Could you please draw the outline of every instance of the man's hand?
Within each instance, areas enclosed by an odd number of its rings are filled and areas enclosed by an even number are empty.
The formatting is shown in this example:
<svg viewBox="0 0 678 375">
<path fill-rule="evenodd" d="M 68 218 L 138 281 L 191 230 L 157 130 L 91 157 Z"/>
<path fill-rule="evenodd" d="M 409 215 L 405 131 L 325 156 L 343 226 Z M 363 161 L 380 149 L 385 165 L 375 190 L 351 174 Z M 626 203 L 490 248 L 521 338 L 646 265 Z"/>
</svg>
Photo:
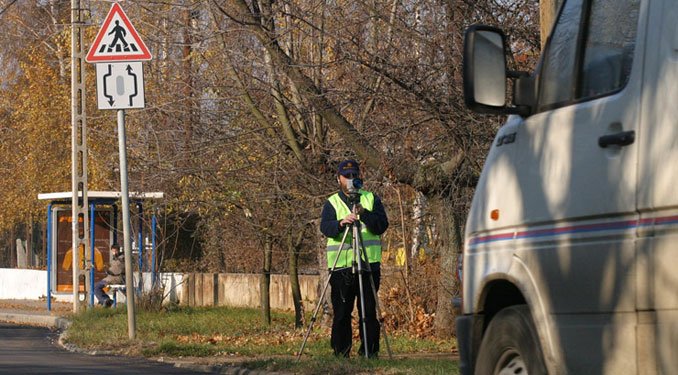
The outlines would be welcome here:
<svg viewBox="0 0 678 375">
<path fill-rule="evenodd" d="M 357 219 L 358 221 L 358 215 L 352 213 L 348 215 L 345 218 L 340 221 L 340 225 L 341 227 L 345 227 L 347 225 L 353 224 Z"/>
</svg>

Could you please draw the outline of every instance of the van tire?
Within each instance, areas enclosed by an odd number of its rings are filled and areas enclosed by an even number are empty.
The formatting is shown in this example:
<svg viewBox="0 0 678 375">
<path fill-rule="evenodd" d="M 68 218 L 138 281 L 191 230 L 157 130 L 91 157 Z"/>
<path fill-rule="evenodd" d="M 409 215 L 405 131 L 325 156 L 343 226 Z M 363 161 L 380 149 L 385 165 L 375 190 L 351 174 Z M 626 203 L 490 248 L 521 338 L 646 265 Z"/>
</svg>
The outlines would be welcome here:
<svg viewBox="0 0 678 375">
<path fill-rule="evenodd" d="M 519 305 L 505 308 L 499 311 L 490 322 L 482 340 L 476 362 L 475 375 L 506 375 L 510 374 L 533 375 L 541 375 L 546 373 L 543 357 L 538 336 L 529 309 L 526 305 Z"/>
</svg>

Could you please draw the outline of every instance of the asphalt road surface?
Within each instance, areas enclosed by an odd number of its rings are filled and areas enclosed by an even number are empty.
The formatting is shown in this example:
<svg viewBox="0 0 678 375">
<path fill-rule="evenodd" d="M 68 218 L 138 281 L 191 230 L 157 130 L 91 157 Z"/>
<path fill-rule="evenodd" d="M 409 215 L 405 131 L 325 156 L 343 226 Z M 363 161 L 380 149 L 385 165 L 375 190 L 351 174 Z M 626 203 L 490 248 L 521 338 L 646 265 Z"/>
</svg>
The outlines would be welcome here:
<svg viewBox="0 0 678 375">
<path fill-rule="evenodd" d="M 169 364 L 153 362 L 140 358 L 136 358 L 109 356 L 92 356 L 85 354 L 71 353 L 61 348 L 56 344 L 57 334 L 46 328 L 19 326 L 4 323 L 0 323 L 0 374 L 197 374 L 189 370 L 177 368 Z"/>
</svg>

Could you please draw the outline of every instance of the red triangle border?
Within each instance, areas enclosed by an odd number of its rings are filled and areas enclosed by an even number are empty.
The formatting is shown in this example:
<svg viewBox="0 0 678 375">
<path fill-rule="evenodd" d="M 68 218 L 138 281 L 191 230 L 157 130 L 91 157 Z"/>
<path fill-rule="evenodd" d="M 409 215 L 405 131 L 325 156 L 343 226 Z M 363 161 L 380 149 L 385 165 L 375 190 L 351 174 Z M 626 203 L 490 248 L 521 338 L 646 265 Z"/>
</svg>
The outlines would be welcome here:
<svg viewBox="0 0 678 375">
<path fill-rule="evenodd" d="M 142 61 L 150 60 L 152 56 L 146 45 L 139 36 L 136 30 L 123 10 L 121 6 L 117 3 L 113 3 L 104 22 L 98 32 L 94 42 L 90 48 L 85 60 L 90 63 L 117 62 Z M 128 54 L 112 56 L 95 56 L 96 52 L 99 48 L 102 40 L 106 34 L 106 32 L 116 13 L 119 15 L 122 21 L 127 27 L 130 34 L 139 47 L 141 54 Z"/>
</svg>

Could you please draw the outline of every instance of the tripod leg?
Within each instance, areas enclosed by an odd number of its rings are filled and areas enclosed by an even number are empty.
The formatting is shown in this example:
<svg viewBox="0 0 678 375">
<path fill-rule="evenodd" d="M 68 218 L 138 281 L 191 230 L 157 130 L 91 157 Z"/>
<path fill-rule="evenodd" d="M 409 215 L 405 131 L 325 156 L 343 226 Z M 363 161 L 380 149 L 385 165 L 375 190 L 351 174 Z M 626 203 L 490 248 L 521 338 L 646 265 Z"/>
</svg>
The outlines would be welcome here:
<svg viewBox="0 0 678 375">
<path fill-rule="evenodd" d="M 386 328 L 383 322 L 381 309 L 380 307 L 377 290 L 372 275 L 372 270 L 369 262 L 367 256 L 365 248 L 363 242 L 362 237 L 359 232 L 358 240 L 360 245 L 361 255 L 361 260 L 364 256 L 367 270 L 370 276 L 369 278 L 373 295 L 377 317 L 377 320 L 381 329 L 383 332 L 385 342 L 389 356 L 389 359 L 393 359 L 393 357 L 387 332 Z"/>
<path fill-rule="evenodd" d="M 306 344 L 309 336 L 317 317 L 317 315 L 321 306 L 330 282 L 331 275 L 335 270 L 342 251 L 344 251 L 343 247 L 349 231 L 350 227 L 347 227 L 344 233 L 340 244 L 339 249 L 332 266 L 328 273 L 328 277 L 326 282 L 320 295 L 315 309 L 310 321 L 308 329 L 305 335 L 296 360 L 300 360 L 302 354 Z"/>
<path fill-rule="evenodd" d="M 360 241 L 360 222 L 354 224 L 353 245 L 353 253 L 354 265 L 357 265 L 358 278 L 359 284 L 360 312 L 361 324 L 363 336 L 362 338 L 363 342 L 363 347 L 365 358 L 370 358 L 370 350 L 368 341 L 367 322 L 367 318 L 364 294 L 364 288 L 362 264 L 361 252 L 359 247 Z"/>
</svg>

